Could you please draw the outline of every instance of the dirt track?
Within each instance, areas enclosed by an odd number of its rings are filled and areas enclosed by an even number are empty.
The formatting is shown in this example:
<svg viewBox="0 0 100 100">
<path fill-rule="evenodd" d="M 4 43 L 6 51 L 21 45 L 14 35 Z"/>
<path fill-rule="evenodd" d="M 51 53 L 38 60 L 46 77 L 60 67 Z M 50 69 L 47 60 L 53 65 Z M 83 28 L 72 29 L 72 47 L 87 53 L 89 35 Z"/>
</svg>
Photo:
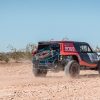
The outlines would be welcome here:
<svg viewBox="0 0 100 100">
<path fill-rule="evenodd" d="M 20 63 L 0 64 L 0 100 L 100 100 L 100 78 L 97 73 L 96 71 L 81 71 L 80 77 L 77 79 L 73 79 L 67 78 L 64 74 L 64 72 L 55 73 L 51 72 L 48 73 L 46 78 L 35 78 L 33 74 L 32 73 L 32 66 L 31 62 L 26 62 L 24 63 Z"/>
</svg>

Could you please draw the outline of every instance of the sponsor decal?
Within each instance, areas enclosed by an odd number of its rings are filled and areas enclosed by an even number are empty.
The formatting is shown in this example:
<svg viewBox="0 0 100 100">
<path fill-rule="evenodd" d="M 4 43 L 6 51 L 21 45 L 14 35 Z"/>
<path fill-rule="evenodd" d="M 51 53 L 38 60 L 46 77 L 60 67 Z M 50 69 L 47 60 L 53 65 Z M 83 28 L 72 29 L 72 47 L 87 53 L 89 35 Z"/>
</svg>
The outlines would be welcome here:
<svg viewBox="0 0 100 100">
<path fill-rule="evenodd" d="M 67 52 L 75 52 L 75 49 L 73 43 L 67 43 L 65 44 L 64 45 L 64 51 Z"/>
<path fill-rule="evenodd" d="M 65 47 L 65 51 L 71 51 L 71 52 L 76 50 L 73 48 L 75 47 Z"/>
</svg>

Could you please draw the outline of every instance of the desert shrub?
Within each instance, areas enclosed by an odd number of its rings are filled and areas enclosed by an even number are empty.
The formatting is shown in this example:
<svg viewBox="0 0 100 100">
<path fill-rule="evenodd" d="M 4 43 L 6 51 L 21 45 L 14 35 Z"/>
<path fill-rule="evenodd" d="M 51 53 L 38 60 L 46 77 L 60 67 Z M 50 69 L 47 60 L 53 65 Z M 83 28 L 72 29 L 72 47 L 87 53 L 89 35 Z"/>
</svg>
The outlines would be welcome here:
<svg viewBox="0 0 100 100">
<path fill-rule="evenodd" d="M 30 43 L 26 45 L 25 51 L 25 55 L 27 59 L 32 59 L 32 52 L 36 47 L 36 45 L 31 43 Z"/>
<path fill-rule="evenodd" d="M 15 62 L 21 61 L 19 60 L 22 58 L 24 58 L 24 52 L 14 49 L 13 49 L 11 53 L 10 54 L 10 58 L 15 60 Z"/>
<path fill-rule="evenodd" d="M 15 60 L 15 62 L 18 62 L 20 57 L 19 54 L 19 53 L 16 48 L 13 48 L 12 46 L 11 51 L 9 54 L 9 58 Z"/>
<path fill-rule="evenodd" d="M 0 61 L 5 61 L 7 64 L 9 62 L 9 58 L 7 54 L 1 53 L 0 56 Z"/>
<path fill-rule="evenodd" d="M 32 58 L 32 52 L 36 47 L 37 46 L 31 43 L 29 44 L 27 44 L 25 48 L 21 50 L 18 50 L 12 46 L 11 45 L 11 50 L 9 58 L 15 60 L 15 62 L 18 62 L 22 59 L 26 59 L 31 60 Z"/>
</svg>

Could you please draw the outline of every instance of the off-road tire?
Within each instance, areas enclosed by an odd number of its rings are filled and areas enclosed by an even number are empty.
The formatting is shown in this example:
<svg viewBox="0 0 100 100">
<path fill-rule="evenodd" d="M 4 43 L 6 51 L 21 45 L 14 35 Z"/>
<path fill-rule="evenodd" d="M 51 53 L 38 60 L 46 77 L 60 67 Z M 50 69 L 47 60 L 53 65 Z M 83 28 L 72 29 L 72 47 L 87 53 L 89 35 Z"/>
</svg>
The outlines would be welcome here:
<svg viewBox="0 0 100 100">
<path fill-rule="evenodd" d="M 74 78 L 74 77 L 78 77 L 80 72 L 80 66 L 77 61 L 73 60 L 71 61 L 69 61 L 65 67 L 65 69 L 64 70 L 66 75 Z"/>
<path fill-rule="evenodd" d="M 100 77 L 100 61 L 99 61 L 97 66 L 99 74 Z"/>
<path fill-rule="evenodd" d="M 47 74 L 47 70 L 45 69 L 40 69 L 37 65 L 33 65 L 33 73 L 35 77 L 45 77 Z"/>
</svg>

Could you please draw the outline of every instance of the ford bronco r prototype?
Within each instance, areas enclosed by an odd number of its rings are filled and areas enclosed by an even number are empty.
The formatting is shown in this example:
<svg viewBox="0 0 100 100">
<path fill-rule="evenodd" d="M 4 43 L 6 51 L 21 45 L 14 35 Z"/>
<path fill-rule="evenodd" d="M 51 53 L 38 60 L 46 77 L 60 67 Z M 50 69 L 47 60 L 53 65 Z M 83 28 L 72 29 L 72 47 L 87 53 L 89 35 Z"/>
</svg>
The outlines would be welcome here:
<svg viewBox="0 0 100 100">
<path fill-rule="evenodd" d="M 32 53 L 33 55 L 33 60 L 32 58 L 33 66 L 33 72 L 35 76 L 46 76 L 46 75 L 49 70 L 57 72 L 62 70 L 65 71 L 65 74 L 71 76 L 71 77 L 75 77 L 79 75 L 80 71 L 81 68 L 82 70 L 82 67 L 90 69 L 97 70 L 100 75 L 100 60 L 97 53 L 93 51 L 91 47 L 90 47 L 88 43 L 84 42 L 65 41 L 40 41 L 42 42 L 38 42 L 38 46 L 37 50 Z"/>
</svg>

